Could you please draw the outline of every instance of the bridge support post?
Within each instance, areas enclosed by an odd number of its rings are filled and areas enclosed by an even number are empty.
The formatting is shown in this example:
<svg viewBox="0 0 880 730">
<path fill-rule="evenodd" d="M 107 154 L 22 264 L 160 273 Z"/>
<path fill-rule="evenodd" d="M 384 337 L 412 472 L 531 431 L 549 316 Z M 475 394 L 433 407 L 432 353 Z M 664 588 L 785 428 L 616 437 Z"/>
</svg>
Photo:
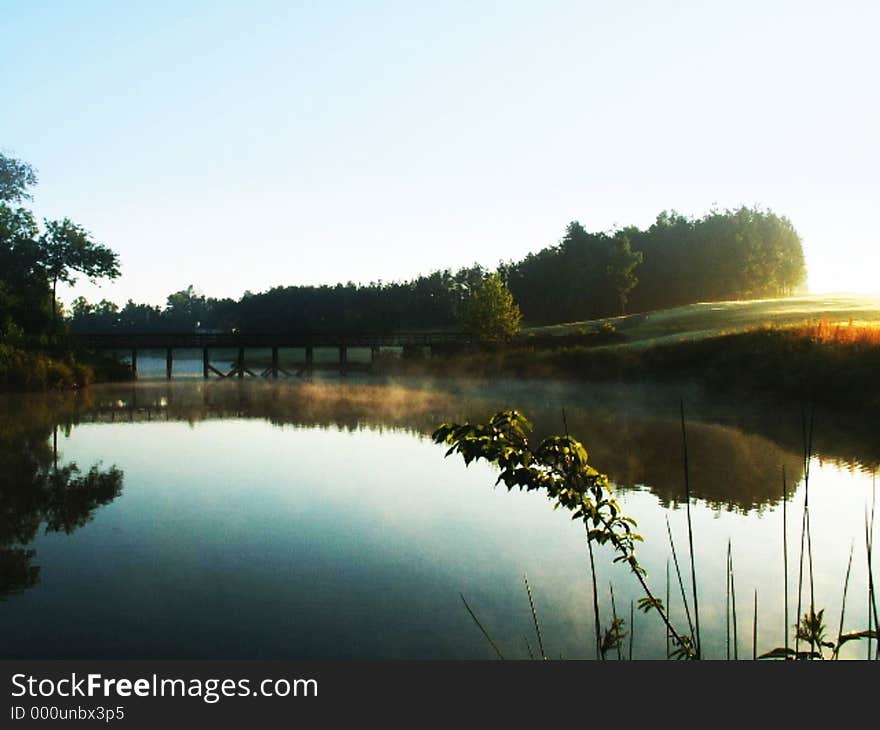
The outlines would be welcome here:
<svg viewBox="0 0 880 730">
<path fill-rule="evenodd" d="M 373 346 L 370 348 L 371 350 L 370 367 L 371 371 L 375 368 L 375 363 L 379 356 L 380 348 L 377 346 Z"/>
<path fill-rule="evenodd" d="M 312 345 L 307 345 L 305 349 L 305 371 L 307 375 L 311 375 L 313 370 L 314 362 L 314 354 Z"/>
<path fill-rule="evenodd" d="M 274 378 L 278 378 L 279 364 L 279 350 L 278 346 L 272 346 L 272 360 L 271 371 Z"/>
<path fill-rule="evenodd" d="M 340 374 L 345 375 L 347 374 L 347 347 L 343 345 L 339 347 L 339 358 Z"/>
<path fill-rule="evenodd" d="M 133 347 L 131 351 L 131 365 L 133 374 L 136 379 L 137 375 L 137 348 Z"/>
<path fill-rule="evenodd" d="M 209 374 L 209 370 L 210 366 L 209 359 L 209 348 L 205 347 L 203 350 L 203 377 L 208 380 Z"/>
<path fill-rule="evenodd" d="M 170 380 L 172 376 L 173 350 L 170 346 L 166 350 L 166 378 Z"/>
<path fill-rule="evenodd" d="M 239 378 L 243 380 L 245 371 L 244 366 L 244 348 L 239 346 L 238 352 L 237 373 Z"/>
</svg>

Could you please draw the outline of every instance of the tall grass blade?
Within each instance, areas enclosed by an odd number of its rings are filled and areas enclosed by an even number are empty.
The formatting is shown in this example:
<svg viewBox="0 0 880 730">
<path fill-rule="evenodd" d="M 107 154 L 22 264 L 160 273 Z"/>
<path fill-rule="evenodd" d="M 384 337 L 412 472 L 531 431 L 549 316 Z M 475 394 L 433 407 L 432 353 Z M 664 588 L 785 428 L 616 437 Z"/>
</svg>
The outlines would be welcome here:
<svg viewBox="0 0 880 730">
<path fill-rule="evenodd" d="M 788 554 L 787 521 L 787 488 L 785 467 L 784 464 L 782 468 L 783 488 L 783 551 L 784 573 L 784 646 L 787 654 L 790 648 L 789 643 L 789 620 L 788 587 Z"/>
<path fill-rule="evenodd" d="M 673 538 L 668 517 L 666 515 L 666 522 L 667 532 L 672 554 L 678 582 L 689 628 L 691 639 L 695 643 L 695 635 L 694 628 L 684 586 Z M 667 606 L 670 600 L 667 595 Z"/>
<path fill-rule="evenodd" d="M 683 463 L 686 499 L 689 547 L 694 608 L 695 640 L 695 653 L 697 659 L 701 658 L 701 645 L 698 596 L 694 552 L 691 510 L 691 498 L 689 476 L 689 471 L 687 438 L 683 400 L 680 400 L 680 408 L 683 454 Z"/>
<path fill-rule="evenodd" d="M 726 564 L 726 593 L 725 614 L 726 624 L 725 622 L 726 632 L 725 634 L 726 658 L 729 662 L 731 658 L 731 644 L 730 640 L 731 636 L 731 597 L 730 566 L 730 542 L 729 540 Z"/>
<path fill-rule="evenodd" d="M 880 628 L 880 620 L 878 620 L 873 577 L 872 552 L 874 516 L 873 506 L 869 517 L 866 506 L 865 521 L 865 538 L 867 562 L 867 569 L 868 603 L 867 607 L 868 617 L 868 637 L 867 659 L 871 659 L 872 636 L 871 631 Z M 880 640 L 877 644 L 876 658 L 880 658 Z"/>
<path fill-rule="evenodd" d="M 601 630 L 598 597 L 597 581 L 593 550 L 592 541 L 588 531 L 587 540 L 590 563 L 592 592 L 593 592 L 593 603 L 596 647 L 596 659 L 604 658 L 601 652 Z M 565 436 L 569 436 L 569 432 L 565 407 L 561 408 Z"/>
<path fill-rule="evenodd" d="M 609 583 L 611 603 L 612 609 L 613 625 L 616 626 L 618 625 L 618 616 L 616 612 L 616 608 L 613 588 L 613 584 Z M 616 647 L 618 660 L 622 660 L 621 643 L 618 639 L 616 642 Z"/>
<path fill-rule="evenodd" d="M 598 598 L 597 579 L 592 541 L 588 533 L 587 541 L 590 565 L 593 600 L 594 621 L 596 645 L 596 660 L 604 659 L 604 655 L 601 650 L 602 641 L 601 634 L 601 628 Z"/>
<path fill-rule="evenodd" d="M 799 625 L 802 616 L 803 602 L 804 565 L 807 556 L 808 549 L 809 523 L 809 477 L 810 457 L 812 438 L 812 416 L 808 430 L 806 412 L 802 409 L 802 431 L 804 450 L 804 508 L 802 517 L 800 547 L 798 583 L 797 621 Z M 812 559 L 810 554 L 809 558 L 810 566 L 809 570 L 811 581 L 811 592 L 810 611 L 811 615 L 815 616 L 815 606 L 812 582 Z M 796 656 L 800 656 L 799 645 L 800 639 L 796 631 L 795 642 L 795 650 Z M 811 639 L 810 655 L 814 654 L 814 643 Z"/>
<path fill-rule="evenodd" d="M 504 657 L 495 643 L 473 611 L 462 594 L 460 592 L 460 597 L 472 619 L 490 644 L 499 658 L 504 661 Z"/>
<path fill-rule="evenodd" d="M 541 658 L 546 660 L 547 656 L 544 648 L 542 636 L 539 623 L 530 588 L 526 577 L 524 574 L 524 580 L 533 620 L 538 642 L 538 646 Z"/>
<path fill-rule="evenodd" d="M 838 634 L 836 645 L 833 658 L 837 659 L 841 644 L 840 639 L 843 634 L 846 604 L 849 583 L 854 549 L 854 545 L 852 542 L 846 571 L 842 597 Z"/>
<path fill-rule="evenodd" d="M 870 616 L 873 615 L 873 628 L 876 633 L 880 628 L 880 618 L 877 611 L 875 586 L 873 578 L 872 553 L 876 499 L 876 474 L 872 474 L 872 503 L 870 517 L 870 521 L 866 543 L 868 570 L 868 589 L 871 615 L 869 613 L 869 632 L 871 629 Z M 880 639 L 878 639 L 876 645 L 876 650 L 875 659 L 880 660 Z"/>
<path fill-rule="evenodd" d="M 729 572 L 731 600 L 733 633 L 733 656 L 734 660 L 738 660 L 738 626 L 736 604 L 735 581 L 733 561 L 731 544 L 729 539 L 728 549 L 729 553 Z"/>
<path fill-rule="evenodd" d="M 628 659 L 632 662 L 633 656 L 634 625 L 634 603 L 631 599 L 630 604 L 630 619 L 629 642 L 629 653 Z"/>
<path fill-rule="evenodd" d="M 809 506 L 809 484 L 814 426 L 815 407 L 811 400 L 809 407 L 810 414 L 805 443 L 805 468 L 804 472 L 805 498 L 805 512 L 807 553 L 810 593 L 810 609 L 811 615 L 816 616 L 815 603 L 815 589 L 811 532 L 811 524 Z M 816 650 L 815 642 L 810 638 L 811 653 Z"/>
<path fill-rule="evenodd" d="M 532 650 L 531 646 L 528 640 L 527 636 L 524 635 L 523 637 L 526 647 L 528 655 L 530 660 L 534 660 L 534 654 Z"/>
<path fill-rule="evenodd" d="M 753 628 L 753 643 L 752 641 L 753 654 L 752 659 L 757 660 L 757 652 L 758 620 L 758 592 L 755 588 L 754 597 Z"/>
<path fill-rule="evenodd" d="M 670 562 L 667 557 L 666 568 L 666 599 L 667 613 L 671 615 L 670 579 Z M 668 659 L 670 655 L 670 634 L 667 628 L 666 635 L 666 658 Z M 667 528 L 668 526 L 668 517 L 667 519 Z"/>
</svg>

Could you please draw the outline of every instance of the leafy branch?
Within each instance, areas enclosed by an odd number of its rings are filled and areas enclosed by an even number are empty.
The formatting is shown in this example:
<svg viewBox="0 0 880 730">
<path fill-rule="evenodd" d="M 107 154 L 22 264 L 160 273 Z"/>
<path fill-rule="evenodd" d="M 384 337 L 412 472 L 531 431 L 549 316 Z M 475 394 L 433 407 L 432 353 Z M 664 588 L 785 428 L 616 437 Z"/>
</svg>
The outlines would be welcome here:
<svg viewBox="0 0 880 730">
<path fill-rule="evenodd" d="M 588 452 L 581 443 L 568 435 L 547 437 L 533 449 L 527 436 L 533 426 L 524 415 L 514 409 L 497 412 L 486 424 L 465 424 L 442 423 L 432 435 L 434 442 L 449 445 L 446 456 L 459 453 L 467 465 L 482 458 L 501 469 L 495 484 L 502 483 L 511 491 L 514 487 L 527 491 L 545 489 L 555 508 L 562 507 L 572 512 L 572 519 L 579 519 L 584 523 L 588 541 L 611 545 L 617 554 L 613 561 L 626 564 L 639 582 L 646 596 L 638 602 L 642 611 L 656 610 L 669 631 L 676 646 L 675 656 L 695 659 L 696 653 L 692 642 L 677 631 L 671 624 L 661 600 L 654 596 L 645 580 L 646 572 L 636 558 L 635 547 L 643 538 L 632 529 L 637 526 L 635 520 L 623 514 L 607 477 L 588 464 Z M 611 641 L 617 632 L 612 630 Z"/>
</svg>

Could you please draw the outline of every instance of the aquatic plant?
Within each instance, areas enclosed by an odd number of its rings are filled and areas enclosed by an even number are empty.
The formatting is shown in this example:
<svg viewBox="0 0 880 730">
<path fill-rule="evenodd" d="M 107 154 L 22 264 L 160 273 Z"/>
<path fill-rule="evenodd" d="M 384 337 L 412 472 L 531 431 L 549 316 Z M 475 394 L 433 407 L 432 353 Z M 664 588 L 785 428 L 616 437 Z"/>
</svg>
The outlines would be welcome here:
<svg viewBox="0 0 880 730">
<path fill-rule="evenodd" d="M 481 458 L 501 468 L 496 483 L 526 491 L 545 490 L 553 505 L 572 511 L 572 518 L 583 522 L 590 551 L 594 603 L 597 659 L 614 650 L 621 659 L 624 640 L 629 636 L 629 653 L 632 658 L 632 609 L 627 634 L 623 617 L 618 616 L 611 587 L 612 622 L 603 629 L 599 619 L 595 569 L 592 559 L 592 545 L 610 544 L 616 554 L 613 562 L 625 564 L 636 578 L 644 593 L 637 606 L 644 612 L 656 611 L 666 628 L 668 658 L 700 659 L 701 654 L 692 525 L 688 515 L 688 532 L 691 567 L 693 615 L 688 601 L 672 534 L 667 522 L 667 531 L 681 597 L 688 624 L 688 632 L 678 631 L 669 619 L 670 573 L 667 561 L 666 604 L 654 595 L 646 580 L 646 572 L 636 557 L 635 546 L 643 538 L 635 532 L 636 521 L 623 513 L 607 477 L 588 464 L 588 453 L 582 444 L 570 436 L 550 436 L 533 447 L 529 441 L 530 422 L 516 409 L 496 413 L 486 424 L 442 423 L 432 434 L 435 443 L 448 445 L 446 457 L 459 452 L 467 465 Z M 872 566 L 873 507 L 865 522 L 865 538 L 868 567 L 868 629 L 844 633 L 844 618 L 852 555 L 845 580 L 837 640 L 829 638 L 823 610 L 817 608 L 814 594 L 809 514 L 809 465 L 812 454 L 812 417 L 804 423 L 805 494 L 798 582 L 798 621 L 794 628 L 795 647 L 791 648 L 788 637 L 788 558 L 786 485 L 783 473 L 783 557 L 785 565 L 785 645 L 758 655 L 758 596 L 755 590 L 752 635 L 752 659 L 838 659 L 842 646 L 854 640 L 867 639 L 869 659 L 872 641 L 877 642 L 876 658 L 880 658 L 880 642 Z M 727 545 L 727 658 L 738 658 L 737 616 L 732 544 Z M 690 501 L 686 429 L 683 408 L 681 415 L 685 494 L 688 505 Z M 542 658 L 547 658 L 530 588 L 526 579 L 526 588 Z M 466 602 L 466 609 L 501 658 L 501 652 Z M 809 585 L 809 607 L 802 613 L 805 576 Z M 801 651 L 800 642 L 810 645 Z M 526 638 L 529 655 L 534 655 Z"/>
<path fill-rule="evenodd" d="M 662 601 L 654 595 L 646 581 L 646 572 L 637 559 L 635 547 L 643 538 L 633 531 L 635 520 L 623 514 L 607 477 L 589 465 L 587 451 L 581 443 L 570 436 L 549 436 L 533 448 L 528 439 L 531 423 L 517 410 L 506 410 L 495 414 L 487 424 L 441 424 L 432 435 L 434 442 L 448 444 L 447 456 L 458 452 L 467 464 L 482 458 L 502 469 L 495 483 L 504 483 L 510 491 L 515 487 L 525 491 L 544 490 L 556 507 L 562 507 L 572 512 L 572 518 L 583 522 L 589 544 L 611 545 L 617 554 L 613 561 L 626 564 L 645 592 L 637 604 L 641 611 L 656 611 L 665 625 L 675 646 L 674 654 L 694 658 L 699 654 L 692 641 L 677 630 L 670 622 Z M 622 637 L 622 623 L 615 617 L 610 633 L 599 644 L 603 654 L 610 648 L 617 648 Z"/>
</svg>

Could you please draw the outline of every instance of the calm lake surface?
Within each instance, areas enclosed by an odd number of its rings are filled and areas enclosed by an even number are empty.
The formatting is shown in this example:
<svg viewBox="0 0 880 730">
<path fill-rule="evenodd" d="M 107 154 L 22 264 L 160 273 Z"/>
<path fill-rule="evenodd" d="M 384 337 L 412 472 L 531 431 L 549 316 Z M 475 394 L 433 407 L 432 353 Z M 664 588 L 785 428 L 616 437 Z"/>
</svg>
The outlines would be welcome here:
<svg viewBox="0 0 880 730">
<path fill-rule="evenodd" d="M 7 658 L 488 658 L 495 655 L 461 604 L 461 593 L 507 657 L 526 658 L 538 649 L 522 576 L 527 574 L 549 657 L 594 658 L 592 595 L 583 527 L 538 494 L 494 488 L 496 472 L 484 463 L 468 466 L 430 441 L 430 432 L 443 420 L 485 419 L 500 408 L 517 407 L 535 422 L 536 438 L 563 431 L 562 408 L 570 431 L 586 444 L 593 467 L 610 474 L 625 512 L 635 518 L 645 539 L 638 552 L 655 592 L 665 600 L 669 521 L 684 572 L 689 572 L 678 398 L 687 408 L 696 557 L 704 650 L 708 657 L 726 657 L 726 568 L 728 540 L 733 549 L 739 657 L 751 656 L 754 593 L 758 594 L 758 652 L 784 643 L 782 469 L 788 481 L 789 625 L 795 621 L 804 467 L 801 411 L 715 403 L 692 387 L 653 387 L 527 382 L 384 382 L 367 376 L 278 381 L 205 381 L 185 375 L 201 372 L 195 360 L 174 379 L 94 387 L 84 393 L 0 397 L 0 655 Z M 829 636 L 836 636 L 848 555 L 855 545 L 844 631 L 867 629 L 865 521 L 880 444 L 845 422 L 817 413 L 809 486 L 816 606 L 825 609 Z M 635 580 L 603 546 L 596 551 L 603 625 L 612 621 L 611 584 L 617 613 L 629 621 L 630 603 L 640 597 Z M 636 658 L 663 658 L 667 643 L 659 618 L 636 612 L 632 650 Z M 676 583 L 670 601 L 674 623 L 687 628 Z M 866 643 L 850 642 L 844 656 L 864 657 Z"/>
</svg>

